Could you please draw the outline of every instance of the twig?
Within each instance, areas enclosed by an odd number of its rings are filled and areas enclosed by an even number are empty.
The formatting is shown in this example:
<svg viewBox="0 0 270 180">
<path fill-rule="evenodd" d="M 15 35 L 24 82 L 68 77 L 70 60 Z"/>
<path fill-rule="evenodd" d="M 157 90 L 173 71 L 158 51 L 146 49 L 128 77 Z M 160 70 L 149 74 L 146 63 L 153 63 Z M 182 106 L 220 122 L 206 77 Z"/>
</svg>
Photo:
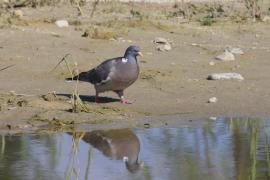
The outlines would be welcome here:
<svg viewBox="0 0 270 180">
<path fill-rule="evenodd" d="M 79 12 L 79 16 L 83 16 L 83 12 L 80 6 L 80 4 L 78 0 L 75 0 L 76 5 Z"/>
<path fill-rule="evenodd" d="M 5 67 L 1 69 L 0 70 L 1 71 L 2 71 L 11 67 L 15 66 L 15 64 L 11 65 Z"/>
<path fill-rule="evenodd" d="M 70 56 L 72 55 L 68 53 L 68 54 L 65 55 L 58 63 L 50 72 L 52 72 L 64 61 L 66 61 L 66 59 L 69 55 Z M 72 75 L 72 73 L 70 69 L 68 65 L 68 68 Z"/>
<path fill-rule="evenodd" d="M 95 0 L 93 3 L 93 7 L 92 11 L 90 15 L 90 17 L 93 17 L 94 13 L 96 10 L 96 8 L 99 2 L 99 0 Z"/>
</svg>

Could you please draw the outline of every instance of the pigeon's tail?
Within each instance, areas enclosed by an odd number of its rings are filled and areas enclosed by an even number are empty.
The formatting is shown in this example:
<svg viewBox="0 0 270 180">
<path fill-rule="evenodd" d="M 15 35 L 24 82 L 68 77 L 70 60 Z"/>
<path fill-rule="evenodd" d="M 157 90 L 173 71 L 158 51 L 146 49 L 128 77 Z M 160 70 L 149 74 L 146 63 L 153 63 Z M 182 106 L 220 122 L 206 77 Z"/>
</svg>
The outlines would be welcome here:
<svg viewBox="0 0 270 180">
<path fill-rule="evenodd" d="M 95 72 L 94 73 L 94 69 L 86 72 L 82 72 L 78 75 L 73 77 L 74 78 L 69 77 L 71 78 L 66 78 L 66 80 L 77 80 L 85 82 L 89 82 L 93 84 L 94 82 L 93 76 Z"/>
</svg>

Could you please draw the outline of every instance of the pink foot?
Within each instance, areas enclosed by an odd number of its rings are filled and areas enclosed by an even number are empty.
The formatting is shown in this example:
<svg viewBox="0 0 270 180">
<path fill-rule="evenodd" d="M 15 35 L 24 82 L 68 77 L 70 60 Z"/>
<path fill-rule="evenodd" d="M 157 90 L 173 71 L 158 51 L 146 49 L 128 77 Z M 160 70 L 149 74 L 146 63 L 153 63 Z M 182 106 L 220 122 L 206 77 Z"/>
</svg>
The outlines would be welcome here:
<svg viewBox="0 0 270 180">
<path fill-rule="evenodd" d="M 124 104 L 131 104 L 135 102 L 133 101 L 131 101 L 127 99 L 121 99 L 121 103 Z"/>
</svg>

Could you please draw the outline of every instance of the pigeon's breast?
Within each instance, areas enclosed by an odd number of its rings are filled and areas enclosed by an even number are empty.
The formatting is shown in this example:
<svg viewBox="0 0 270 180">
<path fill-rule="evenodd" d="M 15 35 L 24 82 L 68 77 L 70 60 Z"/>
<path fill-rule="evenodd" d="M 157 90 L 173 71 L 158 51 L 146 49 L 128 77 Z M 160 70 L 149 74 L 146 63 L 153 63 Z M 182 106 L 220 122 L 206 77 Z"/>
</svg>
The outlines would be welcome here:
<svg viewBox="0 0 270 180">
<path fill-rule="evenodd" d="M 133 82 L 138 78 L 139 72 L 139 68 L 137 64 L 138 63 L 131 63 L 127 62 L 125 63 L 121 62 L 119 63 L 118 63 L 112 68 L 111 73 L 111 79 L 115 82 L 124 83 L 128 83 Z"/>
</svg>

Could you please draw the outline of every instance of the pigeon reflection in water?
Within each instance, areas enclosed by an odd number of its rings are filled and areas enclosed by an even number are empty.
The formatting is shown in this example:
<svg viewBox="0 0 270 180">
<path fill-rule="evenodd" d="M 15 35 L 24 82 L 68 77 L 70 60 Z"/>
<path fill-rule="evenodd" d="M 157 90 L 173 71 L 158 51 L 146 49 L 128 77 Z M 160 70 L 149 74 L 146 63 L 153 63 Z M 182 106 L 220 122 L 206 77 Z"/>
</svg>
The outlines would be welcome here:
<svg viewBox="0 0 270 180">
<path fill-rule="evenodd" d="M 103 153 L 105 156 L 110 157 L 113 159 L 119 160 L 123 160 L 128 170 L 133 173 L 136 172 L 143 167 L 143 162 L 139 162 L 138 159 L 139 154 L 140 150 L 140 143 L 138 138 L 131 130 L 127 129 L 119 129 L 117 130 L 97 130 L 90 132 L 86 133 L 82 139 L 86 142 L 91 144 L 94 147 Z"/>
</svg>

